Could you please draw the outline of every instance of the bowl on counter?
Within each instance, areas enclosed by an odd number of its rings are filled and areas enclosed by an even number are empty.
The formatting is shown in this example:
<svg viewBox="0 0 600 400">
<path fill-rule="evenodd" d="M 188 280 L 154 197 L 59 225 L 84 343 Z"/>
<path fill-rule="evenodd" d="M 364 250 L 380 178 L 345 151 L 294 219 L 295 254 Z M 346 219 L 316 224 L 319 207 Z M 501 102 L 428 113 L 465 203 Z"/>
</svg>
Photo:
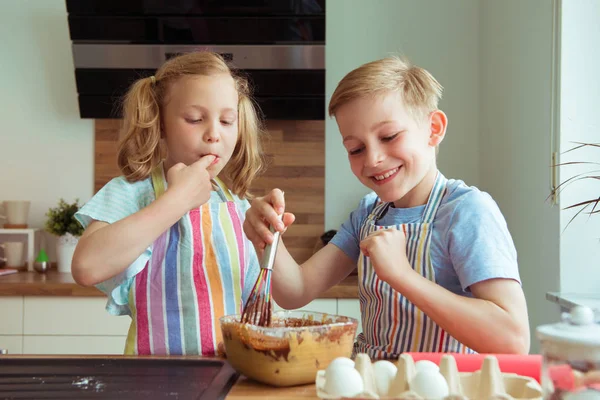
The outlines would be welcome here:
<svg viewBox="0 0 600 400">
<path fill-rule="evenodd" d="M 307 311 L 278 311 L 273 313 L 273 322 L 271 327 L 262 327 L 240 322 L 240 315 L 228 315 L 220 319 L 221 327 L 227 360 L 235 370 L 251 379 L 274 386 L 292 386 L 313 383 L 318 370 L 324 368 L 337 357 L 351 357 L 358 321 L 351 317 Z"/>
</svg>

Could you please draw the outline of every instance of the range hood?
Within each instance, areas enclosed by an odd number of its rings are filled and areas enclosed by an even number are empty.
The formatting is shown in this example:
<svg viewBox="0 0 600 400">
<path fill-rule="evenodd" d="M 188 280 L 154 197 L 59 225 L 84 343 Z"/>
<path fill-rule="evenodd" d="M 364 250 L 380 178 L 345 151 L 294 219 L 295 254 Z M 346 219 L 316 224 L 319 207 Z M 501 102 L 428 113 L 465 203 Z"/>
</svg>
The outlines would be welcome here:
<svg viewBox="0 0 600 400">
<path fill-rule="evenodd" d="M 254 88 L 254 95 L 265 118 L 289 120 L 321 120 L 325 118 L 325 0 L 299 0 L 279 1 L 257 0 L 141 0 L 133 1 L 111 0 L 66 0 L 72 46 L 80 114 L 81 118 L 120 118 L 120 99 L 132 82 L 140 77 L 149 76 L 168 59 L 179 53 L 208 50 L 217 52 L 248 76 Z"/>
</svg>

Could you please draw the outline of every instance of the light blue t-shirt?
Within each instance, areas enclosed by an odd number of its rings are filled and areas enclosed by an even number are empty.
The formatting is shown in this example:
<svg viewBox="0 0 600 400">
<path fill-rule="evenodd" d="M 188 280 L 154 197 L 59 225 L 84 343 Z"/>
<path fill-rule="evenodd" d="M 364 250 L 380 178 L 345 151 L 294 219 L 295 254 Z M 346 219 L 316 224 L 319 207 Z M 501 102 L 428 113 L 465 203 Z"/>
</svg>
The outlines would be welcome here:
<svg viewBox="0 0 600 400">
<path fill-rule="evenodd" d="M 135 213 L 146 207 L 156 198 L 150 177 L 144 180 L 131 183 L 127 181 L 125 177 L 121 176 L 113 179 L 97 192 L 74 216 L 85 229 L 94 220 L 102 221 L 111 224 Z M 100 290 L 108 295 L 108 300 L 106 308 L 108 312 L 114 315 L 130 315 L 128 300 L 129 288 L 134 277 L 143 270 L 152 253 L 151 245 L 124 271 L 116 276 L 95 286 Z M 260 269 L 255 251 L 250 241 L 245 239 L 247 259 L 242 300 L 245 304 L 256 280 Z M 250 206 L 246 199 L 241 199 L 232 194 L 234 201 L 239 208 L 242 221 L 247 210 Z M 216 203 L 225 201 L 218 192 L 212 191 L 208 203 Z"/>
<path fill-rule="evenodd" d="M 505 220 L 496 202 L 486 193 L 459 180 L 449 179 L 447 183 L 447 189 L 434 219 L 430 250 L 430 255 L 437 283 L 455 294 L 471 296 L 469 289 L 471 285 L 488 279 L 499 278 L 513 279 L 520 283 L 516 250 Z M 339 248 L 353 260 L 357 261 L 360 253 L 359 243 L 361 226 L 376 205 L 379 200 L 376 194 L 372 192 L 364 197 L 330 242 Z M 386 226 L 420 222 L 426 205 L 409 208 L 399 208 L 389 207 L 387 213 L 376 223 L 380 226 Z"/>
</svg>

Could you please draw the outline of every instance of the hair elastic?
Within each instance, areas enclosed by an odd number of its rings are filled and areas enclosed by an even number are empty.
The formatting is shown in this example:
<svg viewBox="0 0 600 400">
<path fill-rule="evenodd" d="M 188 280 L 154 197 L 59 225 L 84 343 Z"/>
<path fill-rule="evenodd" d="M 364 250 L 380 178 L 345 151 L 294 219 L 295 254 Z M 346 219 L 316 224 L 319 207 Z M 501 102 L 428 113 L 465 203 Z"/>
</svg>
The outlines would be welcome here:
<svg viewBox="0 0 600 400">
<path fill-rule="evenodd" d="M 154 75 L 150 76 L 150 79 L 153 86 L 156 82 L 156 79 Z"/>
</svg>

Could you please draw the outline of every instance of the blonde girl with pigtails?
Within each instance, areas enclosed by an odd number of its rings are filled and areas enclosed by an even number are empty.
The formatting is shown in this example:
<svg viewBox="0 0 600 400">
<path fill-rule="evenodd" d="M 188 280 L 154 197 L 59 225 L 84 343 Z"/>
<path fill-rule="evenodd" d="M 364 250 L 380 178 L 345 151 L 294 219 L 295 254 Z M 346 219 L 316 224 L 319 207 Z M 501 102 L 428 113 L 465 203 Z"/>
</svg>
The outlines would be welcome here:
<svg viewBox="0 0 600 400">
<path fill-rule="evenodd" d="M 243 232 L 243 223 L 250 196 L 249 188 L 264 166 L 260 143 L 263 130 L 246 80 L 235 73 L 217 53 L 198 52 L 181 55 L 169 60 L 150 77 L 140 79 L 131 86 L 123 101 L 123 125 L 118 154 L 118 164 L 122 175 L 111 180 L 80 209 L 75 218 L 86 228 L 75 251 L 72 263 L 72 275 L 80 285 L 97 287 L 108 295 L 107 310 L 112 315 L 130 315 L 131 323 L 125 346 L 125 354 L 188 354 L 207 355 L 222 354 L 222 340 L 218 320 L 221 316 L 240 313 L 260 270 L 255 251 Z"/>
</svg>

